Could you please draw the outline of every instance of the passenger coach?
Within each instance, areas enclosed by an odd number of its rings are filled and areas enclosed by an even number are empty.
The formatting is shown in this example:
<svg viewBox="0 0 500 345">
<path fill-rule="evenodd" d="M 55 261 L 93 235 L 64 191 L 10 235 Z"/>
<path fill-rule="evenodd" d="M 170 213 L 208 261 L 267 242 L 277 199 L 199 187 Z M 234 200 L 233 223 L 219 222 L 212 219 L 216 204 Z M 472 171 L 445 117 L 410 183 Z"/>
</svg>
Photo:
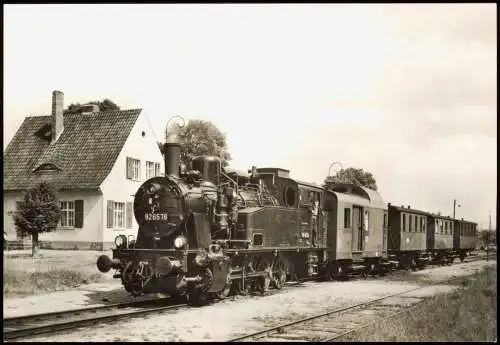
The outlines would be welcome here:
<svg viewBox="0 0 500 345">
<path fill-rule="evenodd" d="M 427 230 L 428 214 L 427 212 L 402 206 L 400 207 L 389 204 L 388 203 L 389 223 L 389 243 L 388 248 L 391 261 L 396 261 L 400 267 L 415 269 L 423 267 L 426 261 L 430 260 L 427 250 Z"/>
</svg>

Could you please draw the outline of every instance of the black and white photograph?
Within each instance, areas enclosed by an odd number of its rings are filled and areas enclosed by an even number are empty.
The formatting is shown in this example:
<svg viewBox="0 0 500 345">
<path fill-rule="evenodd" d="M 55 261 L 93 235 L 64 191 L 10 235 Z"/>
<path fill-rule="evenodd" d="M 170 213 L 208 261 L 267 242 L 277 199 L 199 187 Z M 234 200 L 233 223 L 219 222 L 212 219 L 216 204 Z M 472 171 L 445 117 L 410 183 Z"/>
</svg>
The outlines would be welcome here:
<svg viewBox="0 0 500 345">
<path fill-rule="evenodd" d="M 3 4 L 3 341 L 12 342 L 497 342 L 497 8 L 495 3 L 217 3 L 30 4 Z"/>
</svg>

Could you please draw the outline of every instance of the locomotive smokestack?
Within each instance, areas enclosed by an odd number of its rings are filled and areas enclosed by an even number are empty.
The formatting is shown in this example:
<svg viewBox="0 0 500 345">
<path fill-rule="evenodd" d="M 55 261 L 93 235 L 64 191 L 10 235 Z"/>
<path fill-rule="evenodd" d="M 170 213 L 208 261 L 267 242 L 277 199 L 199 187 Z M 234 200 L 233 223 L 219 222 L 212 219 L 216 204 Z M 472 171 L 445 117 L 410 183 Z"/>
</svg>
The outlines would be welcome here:
<svg viewBox="0 0 500 345">
<path fill-rule="evenodd" d="M 181 145 L 176 139 L 174 135 L 164 146 L 165 158 L 164 156 L 165 162 L 165 173 L 167 177 L 169 175 L 179 177 L 180 165 L 181 161 L 180 157 L 181 151 Z"/>
</svg>

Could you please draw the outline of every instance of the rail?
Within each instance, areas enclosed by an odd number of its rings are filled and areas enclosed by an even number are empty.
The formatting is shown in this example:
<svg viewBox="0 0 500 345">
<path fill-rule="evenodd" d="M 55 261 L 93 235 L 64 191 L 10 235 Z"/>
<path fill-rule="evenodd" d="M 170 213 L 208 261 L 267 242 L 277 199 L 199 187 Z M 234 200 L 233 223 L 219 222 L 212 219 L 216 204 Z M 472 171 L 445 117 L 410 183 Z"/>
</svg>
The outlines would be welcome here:
<svg viewBox="0 0 500 345">
<path fill-rule="evenodd" d="M 328 342 L 337 339 L 366 327 L 378 321 L 395 316 L 408 310 L 408 306 L 404 303 L 382 303 L 394 297 L 412 299 L 416 302 L 410 305 L 410 307 L 417 304 L 422 301 L 425 297 L 420 296 L 403 296 L 413 292 L 430 287 L 429 284 L 425 286 L 421 286 L 348 306 L 342 307 L 298 320 L 285 323 L 252 333 L 230 339 L 228 342 L 247 341 L 315 341 Z M 466 277 L 453 277 L 453 278 L 430 285 L 434 285 L 446 284 Z M 387 313 L 382 317 L 375 316 L 381 313 Z M 474 257 L 475 261 L 484 257 Z M 345 317 L 336 319 L 334 318 L 339 316 Z"/>
<path fill-rule="evenodd" d="M 115 320 L 128 317 L 133 317 L 150 313 L 177 309 L 188 306 L 187 304 L 179 303 L 175 300 L 170 298 L 163 298 L 153 300 L 115 304 L 110 305 L 48 313 L 29 315 L 3 319 L 4 336 L 4 340 L 11 340 L 35 336 L 46 333 L 52 333 L 90 325 L 106 321 Z M 168 305 L 160 305 L 166 303 Z"/>
</svg>

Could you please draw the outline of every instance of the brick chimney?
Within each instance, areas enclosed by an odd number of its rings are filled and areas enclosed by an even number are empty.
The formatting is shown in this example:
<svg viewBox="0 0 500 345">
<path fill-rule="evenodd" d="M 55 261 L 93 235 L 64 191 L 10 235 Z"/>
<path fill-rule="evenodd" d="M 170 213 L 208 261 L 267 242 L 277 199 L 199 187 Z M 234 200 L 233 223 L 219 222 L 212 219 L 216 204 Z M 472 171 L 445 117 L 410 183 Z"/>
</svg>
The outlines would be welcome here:
<svg viewBox="0 0 500 345">
<path fill-rule="evenodd" d="M 51 143 L 55 143 L 60 136 L 64 128 L 63 119 L 64 95 L 62 91 L 55 90 L 52 94 L 52 120 Z"/>
</svg>

